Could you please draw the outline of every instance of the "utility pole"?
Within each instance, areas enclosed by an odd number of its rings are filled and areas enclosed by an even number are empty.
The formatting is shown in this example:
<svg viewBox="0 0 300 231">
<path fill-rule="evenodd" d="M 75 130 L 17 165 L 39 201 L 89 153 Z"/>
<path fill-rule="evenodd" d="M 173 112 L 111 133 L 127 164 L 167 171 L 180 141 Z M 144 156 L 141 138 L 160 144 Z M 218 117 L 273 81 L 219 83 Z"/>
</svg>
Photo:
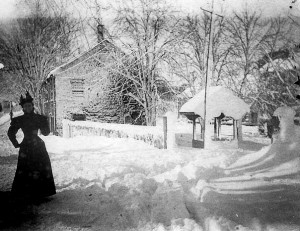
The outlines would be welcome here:
<svg viewBox="0 0 300 231">
<path fill-rule="evenodd" d="M 211 84 L 211 79 L 213 76 L 213 51 L 212 53 L 213 47 L 213 40 L 214 20 L 214 15 L 216 15 L 220 17 L 224 17 L 223 16 L 216 14 L 214 14 L 214 0 L 212 0 L 211 9 L 211 11 L 206 10 L 201 8 L 202 10 L 211 14 L 210 26 L 209 41 L 208 49 L 207 54 L 206 68 L 205 85 L 204 107 L 204 124 L 203 128 L 204 136 L 203 135 L 204 148 L 208 147 L 207 146 L 207 141 L 212 138 L 209 136 L 208 129 L 210 123 L 209 123 L 211 118 L 207 118 L 207 107 L 209 91 L 209 88 Z"/>
</svg>

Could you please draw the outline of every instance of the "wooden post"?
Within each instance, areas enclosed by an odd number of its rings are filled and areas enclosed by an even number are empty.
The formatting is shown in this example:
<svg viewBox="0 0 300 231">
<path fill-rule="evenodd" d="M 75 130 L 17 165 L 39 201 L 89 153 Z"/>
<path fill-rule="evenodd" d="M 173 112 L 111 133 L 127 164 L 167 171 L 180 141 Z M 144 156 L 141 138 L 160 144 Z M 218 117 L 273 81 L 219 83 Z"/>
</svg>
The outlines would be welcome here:
<svg viewBox="0 0 300 231">
<path fill-rule="evenodd" d="M 218 118 L 214 117 L 214 138 L 216 141 L 218 136 L 217 133 L 217 125 L 218 127 L 217 123 L 217 119 Z"/>
<path fill-rule="evenodd" d="M 233 139 L 237 139 L 238 138 L 237 135 L 237 122 L 234 118 L 233 121 Z"/>
<path fill-rule="evenodd" d="M 203 119 L 202 121 L 201 117 L 199 117 L 199 122 L 201 129 L 201 133 L 200 138 L 203 139 L 203 132 L 204 134 L 203 127 Z"/>
<path fill-rule="evenodd" d="M 197 119 L 193 118 L 193 140 L 195 140 L 196 132 L 196 121 L 195 120 Z"/>
<path fill-rule="evenodd" d="M 69 136 L 71 139 L 73 135 L 72 132 L 72 126 L 69 124 L 68 123 L 69 129 Z"/>
<path fill-rule="evenodd" d="M 221 125 L 221 119 L 218 118 L 217 122 L 218 120 L 217 131 L 217 135 L 218 139 L 220 139 L 220 135 Z"/>
<path fill-rule="evenodd" d="M 241 119 L 237 121 L 237 131 L 238 141 L 242 141 L 243 140 L 242 135 L 242 119 Z"/>
<path fill-rule="evenodd" d="M 167 116 L 164 116 L 163 119 L 163 130 L 164 136 L 163 140 L 164 140 L 163 148 L 166 149 L 167 149 Z"/>
</svg>

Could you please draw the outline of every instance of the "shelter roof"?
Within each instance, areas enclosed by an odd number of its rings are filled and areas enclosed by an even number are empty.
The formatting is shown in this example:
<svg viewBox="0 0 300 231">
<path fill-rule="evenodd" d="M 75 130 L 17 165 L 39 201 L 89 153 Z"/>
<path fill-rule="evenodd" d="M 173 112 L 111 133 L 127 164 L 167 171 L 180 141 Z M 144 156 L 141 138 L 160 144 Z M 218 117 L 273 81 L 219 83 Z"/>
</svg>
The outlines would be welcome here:
<svg viewBox="0 0 300 231">
<path fill-rule="evenodd" d="M 246 104 L 243 100 L 238 97 L 230 90 L 224 87 L 220 86 L 208 87 L 207 102 L 207 118 L 219 117 L 222 113 L 226 116 L 232 117 L 236 120 L 241 119 L 245 113 L 250 112 L 250 105 Z M 183 105 L 180 110 L 180 113 L 184 114 L 187 113 L 194 113 L 204 118 L 204 108 L 205 90 L 202 90 L 192 98 Z"/>
</svg>

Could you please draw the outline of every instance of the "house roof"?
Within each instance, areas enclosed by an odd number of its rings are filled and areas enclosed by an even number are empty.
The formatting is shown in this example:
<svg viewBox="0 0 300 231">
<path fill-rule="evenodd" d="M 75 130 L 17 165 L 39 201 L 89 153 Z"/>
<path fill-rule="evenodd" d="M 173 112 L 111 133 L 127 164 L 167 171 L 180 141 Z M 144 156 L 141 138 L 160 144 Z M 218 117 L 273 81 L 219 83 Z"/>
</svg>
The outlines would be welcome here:
<svg viewBox="0 0 300 231">
<path fill-rule="evenodd" d="M 179 94 L 178 95 L 177 97 L 183 99 L 188 98 L 192 98 L 193 96 L 192 88 L 190 87 L 187 88 Z"/>
<path fill-rule="evenodd" d="M 285 59 L 280 58 L 273 60 L 272 63 L 267 63 L 263 66 L 260 68 L 265 71 L 268 70 L 270 72 L 274 72 L 276 69 L 274 67 L 284 70 L 291 70 L 298 69 L 299 67 L 299 60 L 297 60 L 294 58 L 289 58 Z"/>
<path fill-rule="evenodd" d="M 272 60 L 281 59 L 288 59 L 290 56 L 290 51 L 287 49 L 283 49 L 281 50 L 280 50 L 268 53 L 268 55 L 264 55 L 257 63 L 259 68 L 263 67 L 266 64 L 270 62 L 270 57 Z"/>
<path fill-rule="evenodd" d="M 232 117 L 236 120 L 241 119 L 245 113 L 250 112 L 250 105 L 246 104 L 243 100 L 236 96 L 234 94 L 231 90 L 221 86 L 217 86 L 213 87 L 209 87 L 208 91 L 207 100 L 207 118 L 219 117 L 222 112 L 226 116 Z M 204 104 L 205 90 L 202 90 L 182 106 L 179 112 L 183 114 L 187 113 L 188 114 L 193 113 L 200 116 L 204 119 Z"/>
<path fill-rule="evenodd" d="M 65 71 L 80 64 L 85 61 L 91 58 L 95 55 L 101 52 L 106 52 L 114 48 L 113 44 L 106 40 L 103 40 L 103 41 L 92 48 L 78 57 L 58 67 L 53 70 L 48 74 L 48 78 L 52 75 L 56 75 Z"/>
<path fill-rule="evenodd" d="M 271 52 L 266 55 L 264 55 L 261 59 L 257 61 L 258 68 L 262 68 L 272 72 L 273 70 L 274 72 L 273 64 L 276 66 L 286 70 L 291 70 L 295 68 L 299 68 L 300 60 L 300 45 L 298 45 L 291 49 L 293 50 L 283 49 L 279 49 L 281 50 Z M 271 59 L 273 63 L 270 62 L 270 58 Z"/>
</svg>

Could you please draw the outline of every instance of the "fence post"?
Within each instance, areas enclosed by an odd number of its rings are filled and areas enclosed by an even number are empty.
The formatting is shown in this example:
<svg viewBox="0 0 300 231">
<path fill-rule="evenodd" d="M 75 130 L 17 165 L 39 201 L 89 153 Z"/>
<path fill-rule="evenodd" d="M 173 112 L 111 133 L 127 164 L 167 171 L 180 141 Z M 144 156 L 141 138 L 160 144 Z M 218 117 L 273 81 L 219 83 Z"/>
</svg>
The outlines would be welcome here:
<svg viewBox="0 0 300 231">
<path fill-rule="evenodd" d="M 167 148 L 170 149 L 174 149 L 172 148 L 176 147 L 175 131 L 177 116 L 177 114 L 173 112 L 168 112 L 165 114 L 167 126 Z"/>
<path fill-rule="evenodd" d="M 64 119 L 62 122 L 63 128 L 63 138 L 70 138 L 70 126 L 67 120 Z"/>
<path fill-rule="evenodd" d="M 168 130 L 167 125 L 167 116 L 163 116 L 163 135 L 164 133 L 163 137 L 164 145 L 163 143 L 163 148 L 166 149 L 167 149 L 167 134 Z"/>
<path fill-rule="evenodd" d="M 238 141 L 242 141 L 243 140 L 243 136 L 242 133 L 243 135 L 242 130 L 242 119 L 238 119 L 240 120 L 237 120 L 237 131 Z"/>
<path fill-rule="evenodd" d="M 69 137 L 72 138 L 73 136 L 73 126 L 71 124 L 67 124 L 69 125 Z"/>
</svg>

